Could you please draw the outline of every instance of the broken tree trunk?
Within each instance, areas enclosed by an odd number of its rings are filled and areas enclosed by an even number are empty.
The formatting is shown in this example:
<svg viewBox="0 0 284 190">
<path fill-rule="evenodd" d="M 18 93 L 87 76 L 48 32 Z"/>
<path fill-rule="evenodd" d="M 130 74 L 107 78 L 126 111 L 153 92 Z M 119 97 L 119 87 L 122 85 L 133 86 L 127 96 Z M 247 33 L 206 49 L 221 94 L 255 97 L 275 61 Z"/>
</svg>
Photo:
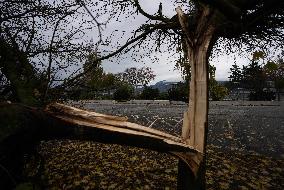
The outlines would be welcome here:
<svg viewBox="0 0 284 190">
<path fill-rule="evenodd" d="M 57 133 L 61 127 L 62 131 L 68 131 L 68 127 L 71 132 L 65 137 L 72 138 L 72 136 L 77 139 L 90 140 L 106 143 L 111 143 L 122 144 L 144 148 L 162 152 L 168 152 L 178 156 L 177 153 L 189 152 L 194 153 L 199 152 L 191 146 L 185 143 L 183 139 L 157 130 L 133 123 L 127 122 L 127 118 L 123 117 L 112 116 L 84 110 L 61 104 L 56 103 L 48 106 L 45 111 L 49 115 L 64 125 L 62 127 L 57 125 L 51 129 L 51 125 L 47 129 L 55 136 L 62 138 L 64 138 L 64 134 L 61 135 Z"/>
<path fill-rule="evenodd" d="M 199 20 L 196 28 L 189 28 L 188 22 L 189 24 L 188 18 L 183 12 L 179 6 L 176 10 L 182 30 L 185 35 L 186 42 L 190 65 L 191 67 L 190 95 L 189 100 L 189 106 L 188 111 L 184 113 L 184 118 L 183 122 L 182 135 L 183 140 L 185 140 L 187 144 L 193 147 L 203 154 L 188 155 L 187 159 L 194 163 L 195 167 L 191 167 L 191 172 L 188 167 L 184 167 L 184 163 L 179 163 L 179 176 L 178 183 L 179 189 L 205 189 L 205 152 L 207 131 L 208 115 L 208 56 L 211 51 L 211 46 L 214 32 L 214 28 L 210 21 L 211 12 L 210 8 L 205 6 L 199 14 Z"/>
<path fill-rule="evenodd" d="M 150 149 L 156 151 L 169 153 L 183 160 L 185 167 L 196 167 L 195 162 L 188 158 L 196 155 L 202 155 L 202 153 L 186 143 L 183 139 L 160 131 L 133 123 L 127 122 L 125 117 L 121 117 L 111 116 L 83 110 L 57 103 L 49 105 L 45 110 L 25 106 L 17 104 L 0 104 L 0 153 L 1 157 L 0 164 L 6 171 L 0 169 L 0 176 L 9 181 L 16 181 L 20 180 L 22 165 L 20 158 L 27 152 L 32 152 L 39 141 L 51 139 L 67 139 L 88 140 L 105 143 L 112 143 L 132 146 Z M 9 184 L 0 184 L 2 186 L 9 187 Z"/>
</svg>

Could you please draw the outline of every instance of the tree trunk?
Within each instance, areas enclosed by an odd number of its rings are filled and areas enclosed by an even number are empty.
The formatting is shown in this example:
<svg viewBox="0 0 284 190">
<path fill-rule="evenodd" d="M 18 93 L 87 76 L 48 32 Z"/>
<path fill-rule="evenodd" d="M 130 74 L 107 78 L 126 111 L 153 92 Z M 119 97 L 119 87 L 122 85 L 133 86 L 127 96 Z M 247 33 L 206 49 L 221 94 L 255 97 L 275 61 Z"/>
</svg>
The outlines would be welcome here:
<svg viewBox="0 0 284 190">
<path fill-rule="evenodd" d="M 18 47 L 14 43 L 14 46 L 9 45 L 4 39 L 0 38 L 0 65 L 2 74 L 4 74 L 10 84 L 12 95 L 11 100 L 22 103 L 28 105 L 39 105 L 40 103 L 38 98 L 35 96 L 37 90 L 39 92 L 41 87 L 40 85 L 41 83 L 36 76 L 36 72 L 24 52 L 20 51 Z"/>
<path fill-rule="evenodd" d="M 187 44 L 188 54 L 191 66 L 191 74 L 190 89 L 189 106 L 188 111 L 184 113 L 184 118 L 182 132 L 182 138 L 191 146 L 197 149 L 202 155 L 194 154 L 196 155 L 189 155 L 187 159 L 189 159 L 195 162 L 194 167 L 190 166 L 188 167 L 184 164 L 180 163 L 179 166 L 179 180 L 178 178 L 179 189 L 205 189 L 205 168 L 206 142 L 208 122 L 208 57 L 212 49 L 211 45 L 213 42 L 214 27 L 210 23 L 208 17 L 210 13 L 209 7 L 204 7 L 203 11 L 200 16 L 199 24 L 196 28 L 194 34 L 190 33 L 190 29 L 187 24 L 188 20 L 181 10 L 182 9 L 177 9 L 177 11 L 182 29 L 185 34 Z"/>
<path fill-rule="evenodd" d="M 192 160 L 194 160 L 199 167 L 197 168 L 191 168 L 192 171 L 187 171 L 190 169 L 183 164 L 179 164 L 179 170 L 182 174 L 182 179 L 184 185 L 182 189 L 205 189 L 205 153 L 207 132 L 208 122 L 208 73 L 207 54 L 208 44 L 210 41 L 210 37 L 208 41 L 207 38 L 204 43 L 199 47 L 194 50 L 190 50 L 191 75 L 190 88 L 190 93 L 189 106 L 188 110 L 184 115 L 184 121 L 182 131 L 182 137 L 186 142 L 186 143 L 195 148 L 204 155 L 199 158 L 195 155 L 190 156 Z"/>
</svg>

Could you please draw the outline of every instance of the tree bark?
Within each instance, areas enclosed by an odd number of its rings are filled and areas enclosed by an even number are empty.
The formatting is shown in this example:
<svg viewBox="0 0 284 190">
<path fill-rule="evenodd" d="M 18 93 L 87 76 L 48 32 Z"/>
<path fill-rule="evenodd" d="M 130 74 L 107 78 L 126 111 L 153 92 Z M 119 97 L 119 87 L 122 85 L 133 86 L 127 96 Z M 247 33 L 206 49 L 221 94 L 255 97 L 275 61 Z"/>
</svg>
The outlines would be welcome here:
<svg viewBox="0 0 284 190">
<path fill-rule="evenodd" d="M 187 41 L 188 59 L 190 60 L 191 72 L 189 106 L 188 111 L 184 113 L 184 118 L 182 132 L 182 138 L 191 146 L 197 149 L 202 155 L 197 154 L 188 156 L 188 159 L 195 162 L 194 166 L 187 167 L 182 163 L 179 164 L 179 174 L 178 182 L 180 189 L 205 189 L 205 168 L 206 142 L 208 122 L 208 57 L 212 49 L 211 45 L 213 42 L 214 28 L 209 19 L 210 11 L 209 7 L 204 7 L 201 14 L 196 30 L 192 34 L 188 25 L 188 20 L 179 7 L 177 10 L 179 21 Z"/>
<path fill-rule="evenodd" d="M 33 67 L 30 63 L 27 57 L 24 52 L 20 51 L 18 47 L 14 43 L 14 46 L 9 45 L 4 39 L 0 38 L 0 64 L 2 75 L 3 73 L 9 82 L 12 94 L 12 100 L 18 102 L 28 105 L 40 105 L 39 99 L 35 96 L 35 91 L 40 91 L 41 87 L 40 85 L 41 83 L 35 75 L 36 73 Z"/>
</svg>

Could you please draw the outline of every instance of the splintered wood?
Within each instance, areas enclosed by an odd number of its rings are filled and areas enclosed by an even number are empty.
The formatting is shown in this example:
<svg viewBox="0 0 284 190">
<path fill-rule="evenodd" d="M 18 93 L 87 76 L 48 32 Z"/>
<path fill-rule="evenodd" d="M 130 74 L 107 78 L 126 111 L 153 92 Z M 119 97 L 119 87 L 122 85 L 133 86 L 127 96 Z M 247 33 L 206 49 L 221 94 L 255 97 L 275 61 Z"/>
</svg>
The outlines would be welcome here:
<svg viewBox="0 0 284 190">
<path fill-rule="evenodd" d="M 184 153 L 188 152 L 193 153 L 199 152 L 191 146 L 185 143 L 185 142 L 182 138 L 175 136 L 147 127 L 133 123 L 127 121 L 127 117 L 122 117 L 112 116 L 84 110 L 61 104 L 55 103 L 48 106 L 45 111 L 55 117 L 69 124 L 70 126 L 77 125 L 82 130 L 77 130 L 77 133 L 82 133 L 83 136 L 88 131 L 95 135 L 96 130 L 100 135 L 106 138 L 99 140 L 107 143 L 110 142 L 120 144 L 124 144 L 138 146 L 164 152 L 177 152 Z M 129 140 L 126 144 L 125 142 L 129 137 Z M 177 155 L 176 153 L 173 155 Z"/>
<path fill-rule="evenodd" d="M 192 146 L 200 152 L 204 153 L 205 148 L 206 144 L 205 140 L 205 136 L 207 128 L 208 112 L 208 88 L 207 90 L 208 82 L 207 54 L 209 45 L 213 35 L 214 27 L 209 23 L 200 23 L 196 28 L 195 34 L 199 34 L 193 38 L 193 33 L 191 32 L 191 28 L 188 28 L 188 17 L 185 15 L 180 7 L 177 7 L 176 10 L 181 27 L 185 35 L 186 43 L 187 53 L 191 68 L 190 94 L 189 101 L 189 106 L 188 111 L 184 113 L 184 118 L 182 132 L 182 137 L 186 142 L 188 144 Z M 203 11 L 200 15 L 201 19 L 206 19 L 210 13 L 209 7 L 204 7 Z"/>
</svg>

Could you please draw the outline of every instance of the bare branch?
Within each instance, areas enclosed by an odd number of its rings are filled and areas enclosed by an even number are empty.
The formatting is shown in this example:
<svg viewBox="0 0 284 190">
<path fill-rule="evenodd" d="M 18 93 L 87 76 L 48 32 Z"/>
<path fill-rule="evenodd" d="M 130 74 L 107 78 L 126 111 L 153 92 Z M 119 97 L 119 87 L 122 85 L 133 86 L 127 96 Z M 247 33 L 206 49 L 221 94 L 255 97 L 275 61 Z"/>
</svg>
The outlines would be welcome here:
<svg viewBox="0 0 284 190">
<path fill-rule="evenodd" d="M 169 22 L 170 20 L 170 19 L 165 17 L 162 15 L 162 11 L 161 8 L 162 4 L 159 5 L 158 16 L 151 15 L 145 12 L 141 7 L 138 0 L 134 0 L 134 3 L 138 11 L 144 16 L 151 20 L 157 20 L 165 22 Z"/>
<path fill-rule="evenodd" d="M 95 18 L 91 12 L 87 7 L 83 0 L 76 0 L 76 1 L 79 5 L 84 7 L 84 8 L 91 17 L 95 23 L 96 23 L 99 35 L 99 39 L 97 43 L 96 44 L 96 49 L 95 51 L 97 52 L 98 45 L 103 41 L 102 37 L 102 33 L 101 29 L 102 30 L 101 26 L 102 24 L 98 22 L 96 18 Z"/>
<path fill-rule="evenodd" d="M 114 52 L 102 57 L 96 59 L 98 60 L 95 61 L 101 61 L 107 59 L 116 55 L 123 51 L 126 48 L 130 45 L 145 37 L 153 32 L 158 29 L 162 27 L 162 28 L 171 27 L 171 25 L 165 24 L 159 24 L 154 27 L 148 30 L 134 38 L 125 43 L 125 44 L 115 51 Z M 69 85 L 73 83 L 73 82 L 81 77 L 87 72 L 91 69 L 91 66 L 84 71 L 86 72 L 83 72 L 72 78 L 68 80 L 61 86 L 59 87 L 64 87 Z"/>
</svg>

